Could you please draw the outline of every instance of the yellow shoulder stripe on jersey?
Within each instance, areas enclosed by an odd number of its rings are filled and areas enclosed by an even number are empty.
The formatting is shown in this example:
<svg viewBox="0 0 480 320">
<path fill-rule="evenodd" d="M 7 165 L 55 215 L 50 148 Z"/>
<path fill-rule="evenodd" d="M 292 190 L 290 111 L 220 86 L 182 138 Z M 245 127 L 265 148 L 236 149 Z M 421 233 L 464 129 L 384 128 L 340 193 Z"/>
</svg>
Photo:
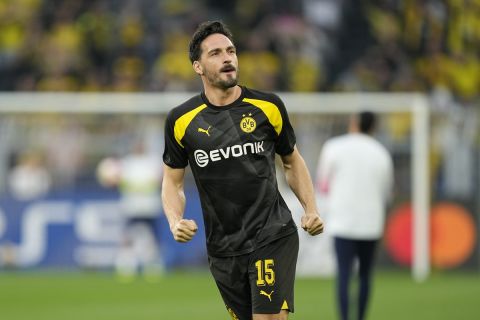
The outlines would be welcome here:
<svg viewBox="0 0 480 320">
<path fill-rule="evenodd" d="M 285 299 L 281 308 L 281 310 L 289 310 L 289 308 L 286 300 Z"/>
<path fill-rule="evenodd" d="M 262 100 L 245 98 L 244 97 L 243 101 L 251 104 L 261 109 L 267 117 L 269 121 L 272 125 L 277 134 L 280 135 L 282 128 L 283 124 L 283 120 L 279 110 L 277 106 L 270 102 Z"/>
<path fill-rule="evenodd" d="M 186 130 L 188 126 L 198 113 L 208 106 L 205 104 L 203 104 L 186 113 L 180 117 L 175 121 L 174 130 L 174 135 L 177 142 L 181 147 L 184 147 L 181 142 L 185 134 Z"/>
</svg>

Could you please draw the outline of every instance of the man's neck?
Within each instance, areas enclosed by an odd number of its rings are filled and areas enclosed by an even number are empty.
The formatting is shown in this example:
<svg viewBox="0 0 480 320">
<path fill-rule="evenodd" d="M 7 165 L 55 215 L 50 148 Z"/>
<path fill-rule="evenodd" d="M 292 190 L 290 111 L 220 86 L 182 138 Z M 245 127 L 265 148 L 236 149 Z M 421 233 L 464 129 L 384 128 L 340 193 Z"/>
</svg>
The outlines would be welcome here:
<svg viewBox="0 0 480 320">
<path fill-rule="evenodd" d="M 232 103 L 240 97 L 241 93 L 241 89 L 237 84 L 235 87 L 229 88 L 225 90 L 217 88 L 211 87 L 205 87 L 205 95 L 210 103 L 216 106 L 224 106 Z"/>
</svg>

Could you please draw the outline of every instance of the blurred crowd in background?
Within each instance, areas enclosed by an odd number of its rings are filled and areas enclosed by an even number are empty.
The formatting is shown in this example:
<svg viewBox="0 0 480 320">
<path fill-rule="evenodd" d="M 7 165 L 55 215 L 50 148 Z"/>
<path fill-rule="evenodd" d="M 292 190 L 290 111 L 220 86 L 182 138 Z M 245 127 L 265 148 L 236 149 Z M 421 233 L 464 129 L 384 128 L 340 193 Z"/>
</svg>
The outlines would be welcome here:
<svg viewBox="0 0 480 320">
<path fill-rule="evenodd" d="M 480 0 L 227 0 L 0 0 L 0 91 L 139 92 L 196 92 L 202 89 L 201 82 L 193 71 L 188 56 L 188 43 L 198 24 L 206 20 L 222 19 L 231 28 L 238 51 L 240 84 L 266 91 L 289 92 L 424 92 L 430 97 L 431 107 L 429 153 L 432 202 L 443 200 L 454 201 L 466 207 L 480 221 L 478 194 L 480 189 L 480 131 L 479 127 L 480 107 Z M 99 189 L 95 174 L 96 165 L 105 157 L 123 157 L 141 140 L 150 153 L 161 154 L 163 114 L 85 114 L 73 117 L 69 113 L 47 114 L 0 114 L 0 204 L 13 198 L 22 203 L 54 196 L 59 192 L 69 197 L 81 194 L 90 196 Z M 411 197 L 411 117 L 407 114 L 384 114 L 381 123 L 380 138 L 393 154 L 396 172 L 396 197 L 399 202 Z M 300 148 L 305 145 L 304 155 L 311 172 L 315 171 L 318 152 L 324 140 L 345 130 L 346 118 L 339 115 L 295 116 L 295 106 L 288 106 L 295 124 Z"/>
<path fill-rule="evenodd" d="M 188 42 L 198 23 L 206 20 L 221 19 L 231 27 L 239 52 L 241 83 L 264 90 L 303 92 L 318 91 L 423 91 L 450 97 L 466 106 L 478 103 L 478 89 L 480 85 L 480 0 L 370 0 L 366 1 L 346 0 L 304 0 L 300 1 L 258 0 L 227 1 L 211 0 L 0 0 L 0 90 L 31 91 L 49 90 L 62 91 L 166 91 L 199 90 L 201 84 L 192 70 L 188 58 Z"/>
<path fill-rule="evenodd" d="M 272 0 L 26 0 L 0 0 L 0 91 L 147 92 L 180 92 L 201 90 L 201 82 L 193 71 L 188 56 L 188 43 L 198 24 L 206 20 L 221 19 L 231 27 L 237 47 L 240 66 L 240 83 L 260 90 L 300 92 L 424 92 L 429 95 L 432 107 L 430 156 L 433 196 L 473 200 L 477 184 L 475 179 L 479 134 L 478 124 L 480 97 L 480 0 L 306 0 L 294 1 Z M 18 165 L 38 166 L 43 163 L 53 174 L 51 185 L 62 187 L 75 185 L 83 176 L 90 176 L 99 158 L 106 155 L 123 156 L 142 135 L 131 116 L 73 117 L 66 115 L 46 115 L 32 118 L 2 115 L 0 119 L 0 178 L 7 177 L 11 169 Z M 410 116 L 390 115 L 386 122 L 385 136 L 392 152 L 400 153 L 409 148 Z M 314 119 L 310 127 L 304 122 L 296 129 L 300 141 L 308 140 L 313 135 L 319 138 L 319 130 L 331 127 Z M 306 154 L 309 167 L 314 171 L 316 156 Z M 155 119 L 147 115 L 143 121 L 152 121 L 161 126 L 162 114 Z M 343 121 L 335 132 L 328 129 L 327 135 L 339 134 L 344 128 Z M 0 192 L 5 190 L 5 183 L 0 181 Z M 288 106 L 294 113 L 296 106 Z"/>
<path fill-rule="evenodd" d="M 472 199 L 478 184 L 475 179 L 478 144 L 478 107 L 480 103 L 480 0 L 308 0 L 294 1 L 272 0 L 83 0 L 0 0 L 0 91 L 149 92 L 180 92 L 201 90 L 201 82 L 193 71 L 188 56 L 188 43 L 193 32 L 201 21 L 219 19 L 227 23 L 233 31 L 240 65 L 240 83 L 260 90 L 302 92 L 423 92 L 429 95 L 432 107 L 430 152 L 434 196 Z M 0 178 L 7 177 L 9 171 L 17 165 L 38 166 L 41 162 L 54 172 L 50 184 L 57 186 L 73 185 L 82 177 L 90 174 L 101 156 L 108 155 L 122 156 L 142 134 L 130 116 L 76 117 L 46 115 L 39 118 L 15 117 L 3 115 L 0 119 Z M 400 152 L 408 144 L 411 120 L 408 116 L 392 115 L 386 123 L 388 133 L 384 135 L 403 143 L 398 146 L 390 145 L 391 152 Z M 299 140 L 318 134 L 318 128 L 326 126 L 316 120 L 309 130 L 305 122 L 298 129 Z M 158 125 L 163 122 L 160 114 L 156 119 L 145 116 Z M 314 170 L 316 155 L 312 155 L 308 165 Z M 5 184 L 0 181 L 0 191 L 5 190 Z"/>
</svg>

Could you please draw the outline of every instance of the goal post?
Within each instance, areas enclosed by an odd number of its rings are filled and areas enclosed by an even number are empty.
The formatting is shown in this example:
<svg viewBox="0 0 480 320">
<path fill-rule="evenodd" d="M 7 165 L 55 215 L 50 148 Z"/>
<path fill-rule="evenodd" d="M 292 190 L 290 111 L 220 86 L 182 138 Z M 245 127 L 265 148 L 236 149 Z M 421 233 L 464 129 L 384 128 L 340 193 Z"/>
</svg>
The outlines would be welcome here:
<svg viewBox="0 0 480 320">
<path fill-rule="evenodd" d="M 428 174 L 429 170 L 428 152 L 429 148 L 429 123 L 430 111 L 427 97 L 423 94 L 415 93 L 324 93 L 305 94 L 285 93 L 280 95 L 288 107 L 290 113 L 319 114 L 344 113 L 349 114 L 367 109 L 380 114 L 384 113 L 407 112 L 412 115 L 411 148 L 412 178 L 411 183 L 413 211 L 413 240 L 412 275 L 415 280 L 419 282 L 426 280 L 430 272 L 429 240 L 430 236 L 429 227 L 430 195 Z"/>
<path fill-rule="evenodd" d="M 429 170 L 428 154 L 429 144 L 429 123 L 430 111 L 427 97 L 423 94 L 413 93 L 295 93 L 279 92 L 278 94 L 285 103 L 290 115 L 294 116 L 338 114 L 349 114 L 367 109 L 380 114 L 397 113 L 410 113 L 412 121 L 411 132 L 410 160 L 412 170 L 411 187 L 411 201 L 413 205 L 413 253 L 412 276 L 417 281 L 424 281 L 428 276 L 430 271 L 429 244 L 429 225 L 430 195 L 428 174 Z M 1 92 L 0 97 L 0 117 L 10 114 L 139 114 L 155 114 L 165 115 L 171 108 L 180 104 L 195 94 L 187 92 L 171 93 L 92 93 L 40 92 Z"/>
</svg>

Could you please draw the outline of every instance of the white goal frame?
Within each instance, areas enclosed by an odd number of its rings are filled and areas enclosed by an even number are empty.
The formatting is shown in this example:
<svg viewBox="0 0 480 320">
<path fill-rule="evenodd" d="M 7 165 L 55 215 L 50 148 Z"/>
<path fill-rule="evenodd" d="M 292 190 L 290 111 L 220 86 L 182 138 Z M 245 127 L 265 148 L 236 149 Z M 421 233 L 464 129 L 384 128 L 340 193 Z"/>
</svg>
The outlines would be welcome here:
<svg viewBox="0 0 480 320">
<path fill-rule="evenodd" d="M 411 114 L 413 118 L 411 163 L 413 168 L 411 184 L 414 217 L 413 222 L 413 255 L 412 276 L 417 281 L 424 281 L 430 273 L 429 244 L 429 225 L 430 195 L 428 179 L 429 165 L 428 160 L 429 138 L 429 121 L 430 111 L 427 97 L 422 94 L 412 93 L 278 93 L 287 106 L 290 114 L 347 114 L 366 109 L 379 113 L 407 112 Z M 180 104 L 195 94 L 185 92 L 173 93 L 76 93 L 54 92 L 0 92 L 0 115 L 11 113 L 61 113 L 65 114 L 90 113 L 136 113 L 165 114 L 173 107 Z"/>
</svg>

